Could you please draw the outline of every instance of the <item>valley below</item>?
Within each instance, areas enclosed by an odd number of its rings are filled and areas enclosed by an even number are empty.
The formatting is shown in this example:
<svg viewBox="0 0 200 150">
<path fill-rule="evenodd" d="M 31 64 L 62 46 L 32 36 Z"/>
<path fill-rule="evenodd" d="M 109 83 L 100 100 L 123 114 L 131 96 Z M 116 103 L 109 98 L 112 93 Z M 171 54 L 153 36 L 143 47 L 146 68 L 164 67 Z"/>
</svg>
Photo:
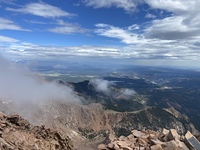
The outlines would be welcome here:
<svg viewBox="0 0 200 150">
<path fill-rule="evenodd" d="M 160 132 L 164 129 L 174 129 L 181 135 L 185 135 L 187 131 L 198 137 L 200 127 L 199 121 L 200 117 L 199 106 L 199 89 L 197 82 L 200 82 L 199 72 L 193 72 L 189 73 L 184 71 L 178 74 L 174 72 L 175 70 L 169 69 L 167 74 L 160 69 L 149 69 L 145 68 L 142 70 L 135 69 L 134 73 L 129 70 L 116 73 L 111 73 L 106 76 L 99 76 L 92 74 L 87 75 L 86 79 L 78 82 L 73 82 L 67 77 L 63 78 L 64 74 L 62 74 L 62 78 L 59 76 L 48 78 L 46 73 L 45 76 L 48 82 L 55 81 L 57 85 L 70 87 L 73 91 L 73 93 L 79 101 L 68 101 L 56 99 L 41 101 L 36 103 L 28 101 L 22 104 L 17 104 L 14 100 L 7 101 L 1 100 L 0 107 L 0 111 L 8 115 L 11 114 L 18 114 L 29 121 L 34 125 L 38 126 L 45 125 L 45 127 L 54 129 L 69 137 L 72 141 L 75 149 L 80 150 L 96 149 L 99 144 L 104 143 L 109 136 L 117 137 L 130 135 L 132 130 L 150 130 Z M 195 83 L 187 87 L 188 81 Z"/>
</svg>

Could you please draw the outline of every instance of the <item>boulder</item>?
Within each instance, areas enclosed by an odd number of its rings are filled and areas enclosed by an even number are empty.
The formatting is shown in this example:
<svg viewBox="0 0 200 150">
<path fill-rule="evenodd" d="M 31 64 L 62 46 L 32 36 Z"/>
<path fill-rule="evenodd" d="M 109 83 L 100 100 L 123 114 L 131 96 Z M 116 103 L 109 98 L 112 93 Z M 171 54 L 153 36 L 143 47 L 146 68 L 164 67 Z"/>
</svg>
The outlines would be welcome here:
<svg viewBox="0 0 200 150">
<path fill-rule="evenodd" d="M 107 148 L 112 149 L 114 149 L 114 144 L 113 143 L 109 143 L 107 146 Z"/>
<path fill-rule="evenodd" d="M 139 145 L 144 147 L 148 145 L 148 144 L 146 140 L 142 138 L 138 138 L 138 141 Z"/>
<path fill-rule="evenodd" d="M 121 141 L 127 141 L 128 138 L 124 136 L 120 136 L 119 139 Z"/>
<path fill-rule="evenodd" d="M 189 149 L 184 142 L 178 141 L 180 140 L 176 140 L 174 141 L 178 144 L 178 148 L 182 149 L 183 150 L 189 150 Z"/>
<path fill-rule="evenodd" d="M 177 139 L 179 140 L 180 138 L 180 136 L 175 129 L 170 129 L 169 133 L 166 135 L 167 139 L 166 137 L 165 141 L 169 141 Z"/>
<path fill-rule="evenodd" d="M 105 144 L 102 144 L 98 145 L 98 150 L 107 150 L 107 149 Z"/>
<path fill-rule="evenodd" d="M 131 135 L 130 135 L 127 137 L 129 141 L 133 142 L 131 143 L 136 143 L 137 137 L 136 139 L 132 133 Z"/>
<path fill-rule="evenodd" d="M 163 150 L 162 146 L 159 144 L 155 144 L 157 145 L 153 145 L 149 148 L 151 148 L 151 150 Z"/>
<path fill-rule="evenodd" d="M 169 130 L 168 130 L 164 128 L 163 129 L 158 136 L 158 139 L 164 142 L 165 141 L 166 143 L 167 139 L 166 137 L 169 133 Z"/>
<path fill-rule="evenodd" d="M 138 138 L 146 135 L 145 134 L 145 133 L 142 132 L 137 130 L 133 130 L 131 131 L 134 136 Z"/>
<path fill-rule="evenodd" d="M 198 147 L 199 142 L 189 131 L 185 136 L 183 141 L 183 137 L 180 138 L 180 136 L 177 132 L 176 130 L 172 129 L 169 130 L 163 129 L 160 133 L 148 130 L 147 131 L 143 131 L 133 130 L 131 134 L 126 137 L 125 136 L 121 136 L 118 138 L 117 138 L 112 142 L 107 145 L 107 146 L 105 144 L 103 148 L 107 147 L 107 149 L 110 150 L 194 150 L 192 149 L 200 150 L 200 147 Z M 188 141 L 188 145 L 184 142 L 187 141 Z M 190 147 L 187 146 L 189 145 Z"/>
</svg>

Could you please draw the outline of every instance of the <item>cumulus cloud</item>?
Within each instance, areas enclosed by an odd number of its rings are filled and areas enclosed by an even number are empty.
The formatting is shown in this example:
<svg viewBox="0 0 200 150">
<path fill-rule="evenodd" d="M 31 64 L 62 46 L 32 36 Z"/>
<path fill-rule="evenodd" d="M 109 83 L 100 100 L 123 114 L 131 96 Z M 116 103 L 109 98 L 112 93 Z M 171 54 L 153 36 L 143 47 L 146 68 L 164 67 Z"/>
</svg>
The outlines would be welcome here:
<svg viewBox="0 0 200 150">
<path fill-rule="evenodd" d="M 192 40 L 192 38 L 199 38 L 200 36 L 200 30 L 199 25 L 200 27 L 200 20 L 199 22 L 200 15 L 199 11 L 200 1 L 196 0 L 190 1 L 183 1 L 179 0 L 173 1 L 172 0 L 164 1 L 155 0 L 155 1 L 146 0 L 146 1 L 150 6 L 151 8 L 156 9 L 162 9 L 164 10 L 172 13 L 172 15 L 164 18 L 162 19 L 153 20 L 151 26 L 145 29 L 147 36 L 151 38 L 164 39 L 173 39 L 177 40 L 181 39 L 188 40 Z"/>
<path fill-rule="evenodd" d="M 75 102 L 79 101 L 77 96 L 74 94 L 72 89 L 66 86 L 62 86 L 57 84 L 58 83 L 43 81 L 45 80 L 41 78 L 31 74 L 30 72 L 25 69 L 24 69 L 13 63 L 8 61 L 1 57 L 0 58 L 0 66 L 1 70 L 0 75 L 0 100 L 3 101 L 8 101 L 13 100 L 11 101 L 19 105 L 25 102 L 30 102 L 35 104 L 40 103 L 46 102 L 49 100 L 58 100 L 68 102 Z"/>
<path fill-rule="evenodd" d="M 6 8 L 6 10 L 11 11 L 23 13 L 28 14 L 30 14 L 42 17 L 48 18 L 65 17 L 71 17 L 76 16 L 76 14 L 70 13 L 63 10 L 55 6 L 50 5 L 42 2 L 43 3 L 32 3 L 28 4 L 21 8 L 16 9 L 14 8 Z"/>
<path fill-rule="evenodd" d="M 144 0 L 139 3 L 135 3 L 137 6 L 144 3 L 148 4 L 153 13 L 154 10 L 162 10 L 162 17 L 158 18 L 157 19 L 155 15 L 148 12 L 145 17 L 152 19 L 146 24 L 142 24 L 138 27 L 134 25 L 127 27 L 117 27 L 112 25 L 106 24 L 96 24 L 97 29 L 94 31 L 99 35 L 112 38 L 117 39 L 123 43 L 129 45 L 122 50 L 123 54 L 124 54 L 128 57 L 132 57 L 142 59 L 175 59 L 179 60 L 190 59 L 195 60 L 199 59 L 199 50 L 198 45 L 194 44 L 200 39 L 200 13 L 199 11 L 200 1 L 196 0 L 191 1 L 173 0 L 166 0 L 162 1 L 158 0 L 153 1 L 151 0 Z M 95 2 L 89 4 L 92 6 L 95 4 L 100 7 L 103 7 L 107 6 L 112 7 L 115 5 L 108 5 L 110 3 L 105 1 Z M 169 15 L 163 15 L 167 13 Z"/>
<path fill-rule="evenodd" d="M 110 87 L 113 83 L 109 81 L 101 79 L 91 79 L 90 82 L 90 84 L 94 87 L 97 92 L 101 92 L 108 95 L 109 93 L 110 95 L 111 91 Z"/>
</svg>

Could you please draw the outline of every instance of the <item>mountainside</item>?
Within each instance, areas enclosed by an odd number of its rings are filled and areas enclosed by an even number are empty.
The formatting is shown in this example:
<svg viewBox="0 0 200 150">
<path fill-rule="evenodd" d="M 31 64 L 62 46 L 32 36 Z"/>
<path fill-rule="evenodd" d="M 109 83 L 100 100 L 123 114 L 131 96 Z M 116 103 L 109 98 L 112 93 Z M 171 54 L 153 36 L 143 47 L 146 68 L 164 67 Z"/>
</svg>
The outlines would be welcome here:
<svg viewBox="0 0 200 150">
<path fill-rule="evenodd" d="M 178 84 L 181 86 L 178 81 L 186 80 L 177 78 L 173 75 L 162 80 L 162 83 L 156 83 L 156 80 L 149 80 L 148 75 L 144 78 L 125 76 L 116 77 L 112 76 L 92 79 L 74 83 L 75 82 L 66 82 L 61 80 L 57 80 L 56 86 L 62 85 L 62 87 L 68 86 L 72 88 L 72 93 L 79 101 L 74 102 L 63 99 L 55 99 L 40 101 L 17 101 L 20 103 L 10 100 L 5 101 L 1 98 L 0 105 L 0 111 L 6 114 L 14 114 L 16 113 L 28 120 L 34 125 L 44 125 L 49 128 L 52 128 L 62 133 L 63 136 L 68 136 L 73 141 L 75 149 L 80 150 L 96 149 L 98 144 L 102 143 L 109 136 L 114 136 L 119 137 L 122 135 L 126 136 L 130 135 L 132 130 L 145 130 L 160 131 L 164 128 L 169 129 L 175 129 L 180 135 L 184 135 L 188 131 L 197 136 L 199 136 L 198 125 L 199 112 L 198 97 L 199 93 L 196 85 L 190 88 L 183 87 L 179 87 Z M 167 81 L 171 81 L 171 85 L 172 86 L 167 86 L 170 82 Z M 169 78 L 173 76 L 173 82 Z"/>
<path fill-rule="evenodd" d="M 103 141 L 109 134 L 117 136 L 130 134 L 131 130 L 136 129 L 138 130 L 147 129 L 158 131 L 162 130 L 163 127 L 168 129 L 173 128 L 177 130 L 181 134 L 185 133 L 188 129 L 194 133 L 199 134 L 191 123 L 180 114 L 178 117 L 174 115 L 168 110 L 152 107 L 146 108 L 142 110 L 133 112 L 119 112 L 108 110 L 106 110 L 99 104 L 84 105 L 78 104 L 69 104 L 61 102 L 52 102 L 48 105 L 41 107 L 40 115 L 37 119 L 41 124 L 45 124 L 49 127 L 57 129 L 62 132 L 69 136 L 73 141 L 75 148 L 79 149 L 81 144 L 94 143 L 98 143 Z M 84 149 L 89 149 L 86 145 Z M 32 121 L 36 120 L 34 117 Z M 96 145 L 93 145 L 93 149 Z"/>
</svg>

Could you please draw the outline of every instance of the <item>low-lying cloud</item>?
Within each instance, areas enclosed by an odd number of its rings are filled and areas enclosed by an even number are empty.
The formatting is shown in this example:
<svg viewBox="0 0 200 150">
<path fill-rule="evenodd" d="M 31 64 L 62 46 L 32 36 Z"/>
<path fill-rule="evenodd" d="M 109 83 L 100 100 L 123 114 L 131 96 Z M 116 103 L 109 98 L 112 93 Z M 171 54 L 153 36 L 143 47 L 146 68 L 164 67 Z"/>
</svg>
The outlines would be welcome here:
<svg viewBox="0 0 200 150">
<path fill-rule="evenodd" d="M 123 96 L 122 97 L 130 98 L 130 97 L 135 95 L 136 93 L 137 92 L 132 89 L 124 88 L 119 91 L 114 90 L 113 88 L 115 88 L 112 86 L 116 84 L 114 82 L 102 79 L 91 79 L 89 84 L 91 84 L 97 92 L 98 92 L 111 96 L 117 98 L 115 97 L 121 96 L 119 97 Z"/>
<path fill-rule="evenodd" d="M 100 92 L 108 95 L 109 93 L 110 95 L 111 91 L 110 87 L 113 83 L 109 81 L 101 79 L 91 79 L 90 82 L 90 84 L 94 87 L 97 92 Z"/>
<path fill-rule="evenodd" d="M 132 96 L 136 94 L 136 91 L 135 91 L 131 89 L 127 89 L 127 88 L 123 90 L 122 95 L 127 96 Z"/>
<path fill-rule="evenodd" d="M 46 81 L 40 77 L 32 74 L 27 70 L 23 68 L 22 68 L 18 65 L 8 61 L 2 57 L 0 55 L 0 100 L 3 101 L 10 101 L 10 100 L 16 103 L 25 102 L 31 102 L 36 104 L 40 102 L 44 102 L 48 100 L 59 100 L 68 102 L 72 102 L 79 101 L 79 98 L 74 94 L 72 89 L 66 86 L 62 86 L 55 82 L 50 82 Z"/>
</svg>

